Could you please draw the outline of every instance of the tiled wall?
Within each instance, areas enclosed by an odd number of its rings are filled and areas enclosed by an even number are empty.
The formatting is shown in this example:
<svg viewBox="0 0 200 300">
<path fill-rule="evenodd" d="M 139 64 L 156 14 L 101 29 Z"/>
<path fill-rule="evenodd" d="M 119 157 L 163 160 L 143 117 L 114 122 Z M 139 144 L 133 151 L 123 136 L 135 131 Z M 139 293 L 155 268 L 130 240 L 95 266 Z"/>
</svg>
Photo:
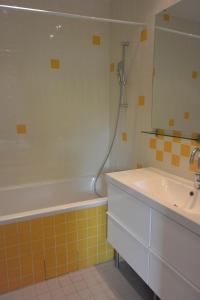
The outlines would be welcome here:
<svg viewBox="0 0 200 300">
<path fill-rule="evenodd" d="M 194 147 L 198 145 L 197 142 L 183 139 L 179 138 L 166 137 L 160 136 L 156 136 L 152 137 L 146 137 L 146 149 L 148 149 L 149 154 L 149 158 L 152 162 L 152 164 L 160 168 L 172 169 L 176 174 L 175 170 L 180 168 L 186 172 L 190 172 L 191 174 L 197 170 L 197 160 L 195 160 L 193 164 L 189 165 L 189 157 L 191 152 Z M 142 163 L 137 166 L 142 167 Z"/>
<path fill-rule="evenodd" d="M 109 260 L 113 258 L 113 249 L 106 241 L 106 214 L 107 206 L 101 206 L 90 208 L 42 218 L 0 226 L 0 294 L 23 286 L 37 282 L 72 271 Z"/>
</svg>

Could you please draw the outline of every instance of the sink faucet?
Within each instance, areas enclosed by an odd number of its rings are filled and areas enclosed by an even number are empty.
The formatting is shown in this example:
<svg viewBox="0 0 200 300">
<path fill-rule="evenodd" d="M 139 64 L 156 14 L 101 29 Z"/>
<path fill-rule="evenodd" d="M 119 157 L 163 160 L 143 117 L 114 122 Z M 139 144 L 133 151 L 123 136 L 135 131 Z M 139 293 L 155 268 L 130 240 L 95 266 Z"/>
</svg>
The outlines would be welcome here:
<svg viewBox="0 0 200 300">
<path fill-rule="evenodd" d="M 200 149 L 199 147 L 195 147 L 192 151 L 190 157 L 190 164 L 192 164 L 194 162 L 196 155 L 198 156 L 197 161 L 197 170 L 195 174 L 195 183 L 194 181 L 195 187 L 196 189 L 200 190 Z"/>
</svg>

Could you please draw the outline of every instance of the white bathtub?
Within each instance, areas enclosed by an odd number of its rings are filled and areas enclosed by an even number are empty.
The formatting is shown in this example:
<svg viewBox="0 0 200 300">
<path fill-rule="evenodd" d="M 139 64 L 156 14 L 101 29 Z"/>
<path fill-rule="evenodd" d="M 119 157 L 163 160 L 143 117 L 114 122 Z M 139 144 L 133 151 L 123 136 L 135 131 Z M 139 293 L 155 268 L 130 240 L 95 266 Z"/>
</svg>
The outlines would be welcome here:
<svg viewBox="0 0 200 300">
<path fill-rule="evenodd" d="M 98 198 L 92 191 L 92 184 L 93 178 L 89 177 L 82 177 L 84 178 L 72 179 L 57 180 L 46 182 L 6 187 L 0 188 L 0 224 L 13 223 L 11 222 L 26 220 L 47 215 L 58 214 L 72 210 L 77 210 L 82 208 L 91 207 L 107 204 L 107 198 Z"/>
</svg>

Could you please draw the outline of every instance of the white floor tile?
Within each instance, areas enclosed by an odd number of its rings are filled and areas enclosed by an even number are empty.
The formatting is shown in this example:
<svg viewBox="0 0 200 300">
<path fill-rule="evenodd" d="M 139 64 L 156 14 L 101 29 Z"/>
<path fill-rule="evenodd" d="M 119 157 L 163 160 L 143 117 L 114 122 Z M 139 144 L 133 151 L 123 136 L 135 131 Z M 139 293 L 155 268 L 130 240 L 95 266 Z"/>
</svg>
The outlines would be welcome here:
<svg viewBox="0 0 200 300">
<path fill-rule="evenodd" d="M 143 291 L 143 293 L 138 293 L 138 287 L 134 289 L 135 275 L 131 278 L 133 271 L 129 268 L 126 275 L 128 280 L 116 269 L 114 268 L 113 263 L 105 263 L 105 264 L 92 267 L 61 276 L 57 278 L 52 279 L 21 289 L 0 296 L 0 300 L 152 300 L 152 294 L 142 281 L 140 281 L 140 287 Z"/>
</svg>

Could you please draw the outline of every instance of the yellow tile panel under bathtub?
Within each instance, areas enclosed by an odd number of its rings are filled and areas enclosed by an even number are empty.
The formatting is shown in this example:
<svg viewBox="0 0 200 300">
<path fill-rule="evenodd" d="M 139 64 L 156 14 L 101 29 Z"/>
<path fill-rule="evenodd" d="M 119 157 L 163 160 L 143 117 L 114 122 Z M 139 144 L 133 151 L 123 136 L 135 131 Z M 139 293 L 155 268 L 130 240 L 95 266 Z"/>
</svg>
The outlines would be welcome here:
<svg viewBox="0 0 200 300">
<path fill-rule="evenodd" d="M 36 220 L 27 221 L 0 226 L 0 294 L 29 284 L 34 283 L 72 271 L 109 260 L 113 258 L 113 250 L 106 240 L 106 214 L 107 206 L 100 206 L 96 207 L 84 209 L 68 212 L 62 214 L 35 219 Z"/>
</svg>

